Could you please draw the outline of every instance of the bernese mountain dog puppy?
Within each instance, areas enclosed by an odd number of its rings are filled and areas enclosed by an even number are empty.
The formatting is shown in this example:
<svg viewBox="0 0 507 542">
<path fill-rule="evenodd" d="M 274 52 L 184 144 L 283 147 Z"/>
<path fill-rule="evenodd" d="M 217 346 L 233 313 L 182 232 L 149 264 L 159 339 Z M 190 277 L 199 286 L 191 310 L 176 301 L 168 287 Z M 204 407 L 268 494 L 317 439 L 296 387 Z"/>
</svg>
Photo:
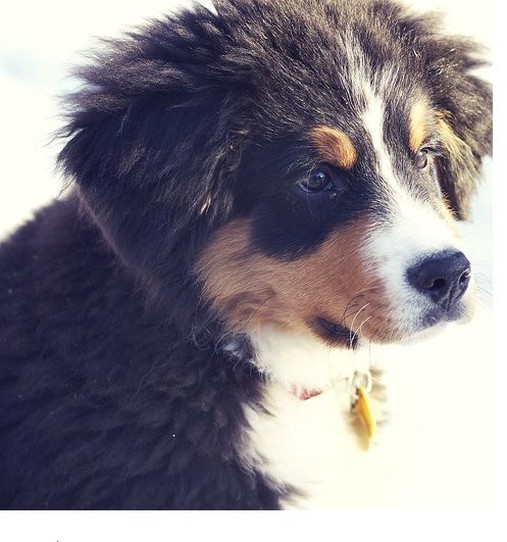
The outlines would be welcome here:
<svg viewBox="0 0 507 542">
<path fill-rule="evenodd" d="M 371 381 L 370 369 L 361 353 L 369 343 L 395 343 L 472 315 L 473 274 L 454 223 L 466 217 L 483 157 L 491 148 L 491 89 L 472 72 L 483 64 L 478 46 L 468 40 L 442 35 L 436 17 L 416 15 L 392 0 L 214 0 L 215 11 L 196 6 L 110 41 L 78 72 L 84 85 L 71 96 L 59 164 L 72 183 L 68 196 L 46 208 L 3 243 L 0 253 L 0 507 L 15 509 L 267 509 L 310 506 L 322 496 L 340 492 L 341 451 L 351 436 L 349 412 L 358 399 L 356 380 Z"/>
</svg>

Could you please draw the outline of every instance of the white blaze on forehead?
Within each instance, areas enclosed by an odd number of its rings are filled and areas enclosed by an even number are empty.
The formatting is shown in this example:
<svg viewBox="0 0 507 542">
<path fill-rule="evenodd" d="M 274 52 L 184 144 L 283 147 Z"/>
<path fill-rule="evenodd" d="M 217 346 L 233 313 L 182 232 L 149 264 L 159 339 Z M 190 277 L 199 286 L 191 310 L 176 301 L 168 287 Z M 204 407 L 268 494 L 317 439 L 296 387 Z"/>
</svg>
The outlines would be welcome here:
<svg viewBox="0 0 507 542">
<path fill-rule="evenodd" d="M 385 111 L 385 103 L 373 90 L 370 85 L 364 85 L 363 89 L 366 106 L 362 116 L 364 127 L 370 136 L 379 169 L 378 173 L 385 182 L 391 184 L 395 181 L 396 177 L 393 170 L 392 161 L 385 144 L 384 137 Z"/>
</svg>

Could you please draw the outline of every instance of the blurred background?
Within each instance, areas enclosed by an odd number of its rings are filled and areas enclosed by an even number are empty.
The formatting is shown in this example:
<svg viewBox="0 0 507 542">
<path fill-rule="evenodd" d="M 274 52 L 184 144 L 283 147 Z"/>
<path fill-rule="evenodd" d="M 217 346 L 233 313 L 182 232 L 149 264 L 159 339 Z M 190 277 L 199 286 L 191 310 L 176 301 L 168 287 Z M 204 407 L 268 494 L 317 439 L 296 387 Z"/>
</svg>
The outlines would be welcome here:
<svg viewBox="0 0 507 542">
<path fill-rule="evenodd" d="M 365 481 L 369 488 L 367 495 L 351 495 L 351 506 L 382 508 L 427 507 L 441 509 L 488 508 L 493 502 L 495 428 L 492 413 L 495 405 L 492 338 L 492 167 L 489 158 L 485 164 L 481 190 L 474 204 L 473 221 L 462 226 L 477 278 L 479 297 L 478 315 L 471 325 L 451 327 L 434 340 L 417 344 L 384 348 L 372 347 L 371 356 L 385 360 L 400 392 L 392 398 L 392 418 L 378 444 L 358 464 L 359 473 L 353 471 L 345 486 L 352 488 Z M 70 68 L 79 62 L 80 53 L 94 46 L 96 36 L 115 36 L 127 28 L 190 2 L 153 0 L 131 2 L 88 0 L 84 2 L 26 0 L 2 5 L 0 20 L 0 154 L 0 239 L 11 232 L 38 208 L 59 195 L 62 181 L 54 171 L 54 159 L 60 145 L 51 141 L 51 135 L 61 124 L 58 97 L 75 87 L 75 81 L 69 76 Z M 417 11 L 439 9 L 449 31 L 474 37 L 491 48 L 493 44 L 493 0 L 470 2 L 455 0 L 404 0 Z M 488 68 L 482 75 L 489 78 L 492 72 Z"/>
</svg>

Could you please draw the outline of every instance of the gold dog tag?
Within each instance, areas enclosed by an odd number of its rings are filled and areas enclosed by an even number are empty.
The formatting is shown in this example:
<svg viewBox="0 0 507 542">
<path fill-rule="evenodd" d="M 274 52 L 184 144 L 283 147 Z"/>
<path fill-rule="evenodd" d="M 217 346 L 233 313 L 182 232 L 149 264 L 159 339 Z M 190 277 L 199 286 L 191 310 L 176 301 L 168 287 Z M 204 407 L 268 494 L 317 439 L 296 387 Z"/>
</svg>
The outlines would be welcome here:
<svg viewBox="0 0 507 542">
<path fill-rule="evenodd" d="M 357 395 L 357 399 L 352 407 L 359 417 L 366 430 L 369 442 L 371 442 L 375 436 L 376 432 L 376 420 L 374 412 L 372 408 L 368 392 L 367 392 L 366 388 L 358 387 L 356 391 Z"/>
</svg>

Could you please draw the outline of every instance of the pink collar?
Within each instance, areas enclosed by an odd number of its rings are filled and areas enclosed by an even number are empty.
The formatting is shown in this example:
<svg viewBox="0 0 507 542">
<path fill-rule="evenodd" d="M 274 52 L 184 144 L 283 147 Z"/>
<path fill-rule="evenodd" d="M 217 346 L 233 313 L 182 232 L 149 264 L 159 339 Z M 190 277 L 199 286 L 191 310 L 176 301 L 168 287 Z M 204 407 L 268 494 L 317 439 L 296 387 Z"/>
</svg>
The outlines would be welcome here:
<svg viewBox="0 0 507 542">
<path fill-rule="evenodd" d="M 322 392 L 322 390 L 316 389 L 312 389 L 302 388 L 300 391 L 297 386 L 293 385 L 291 388 L 291 393 L 295 396 L 301 400 L 305 401 L 314 397 L 319 396 Z"/>
</svg>

